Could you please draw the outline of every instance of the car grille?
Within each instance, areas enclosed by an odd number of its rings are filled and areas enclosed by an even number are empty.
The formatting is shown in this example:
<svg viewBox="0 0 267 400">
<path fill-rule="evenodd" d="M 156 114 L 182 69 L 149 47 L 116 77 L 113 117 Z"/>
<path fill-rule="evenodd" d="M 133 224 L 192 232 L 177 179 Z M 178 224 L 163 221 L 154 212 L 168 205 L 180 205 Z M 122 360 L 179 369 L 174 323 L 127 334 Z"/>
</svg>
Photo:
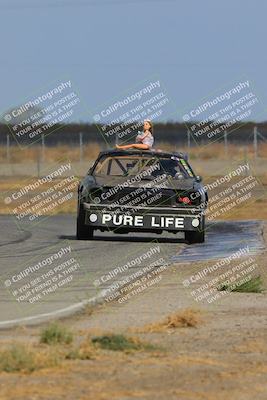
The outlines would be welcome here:
<svg viewBox="0 0 267 400">
<path fill-rule="evenodd" d="M 154 206 L 160 206 L 164 207 L 168 206 L 172 206 L 176 204 L 177 193 L 173 190 L 169 189 L 145 189 L 139 188 L 135 189 L 131 188 L 126 188 L 117 192 L 118 193 L 112 193 L 112 188 L 105 188 L 102 190 L 101 203 L 109 204 L 114 203 L 118 205 L 147 206 L 153 207 Z"/>
</svg>

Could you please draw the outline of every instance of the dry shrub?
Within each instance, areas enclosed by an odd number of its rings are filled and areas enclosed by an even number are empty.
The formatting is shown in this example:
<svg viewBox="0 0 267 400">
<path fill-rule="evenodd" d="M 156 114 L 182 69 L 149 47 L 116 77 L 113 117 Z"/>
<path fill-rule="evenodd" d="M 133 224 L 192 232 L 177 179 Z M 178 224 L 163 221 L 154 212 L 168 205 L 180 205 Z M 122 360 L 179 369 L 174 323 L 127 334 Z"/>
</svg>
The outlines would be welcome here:
<svg viewBox="0 0 267 400">
<path fill-rule="evenodd" d="M 167 331 L 172 329 L 188 327 L 195 327 L 202 322 L 201 315 L 200 311 L 191 309 L 185 309 L 185 310 L 177 312 L 168 316 L 162 321 L 145 325 L 144 327 L 135 329 L 135 332 L 142 333 L 155 333 Z"/>
<path fill-rule="evenodd" d="M 35 348 L 29 345 L 26 345 L 22 343 L 14 343 L 0 351 L 0 372 L 32 372 L 43 368 L 54 367 L 58 365 L 60 361 L 57 352 L 52 352 L 47 349 L 43 349 Z"/>
<path fill-rule="evenodd" d="M 120 351 L 124 351 L 147 350 L 151 350 L 155 348 L 152 345 L 144 343 L 137 338 L 129 337 L 124 336 L 126 335 L 120 334 L 110 334 L 106 334 L 101 336 L 92 337 L 91 342 L 97 347 L 105 350 Z"/>
<path fill-rule="evenodd" d="M 199 324 L 200 320 L 199 312 L 196 311 L 191 309 L 187 309 L 182 312 L 173 314 L 167 317 L 166 322 L 166 327 L 169 328 L 190 327 L 195 327 Z"/>
<path fill-rule="evenodd" d="M 41 331 L 40 338 L 40 343 L 48 344 L 49 345 L 53 345 L 61 343 L 64 344 L 70 344 L 73 340 L 73 333 L 66 327 L 56 322 L 52 322 L 54 323 L 51 323 Z"/>
<path fill-rule="evenodd" d="M 96 359 L 97 357 L 98 352 L 89 340 L 84 340 L 78 347 L 74 348 L 73 348 L 65 354 L 65 359 L 70 360 L 89 360 Z"/>
</svg>

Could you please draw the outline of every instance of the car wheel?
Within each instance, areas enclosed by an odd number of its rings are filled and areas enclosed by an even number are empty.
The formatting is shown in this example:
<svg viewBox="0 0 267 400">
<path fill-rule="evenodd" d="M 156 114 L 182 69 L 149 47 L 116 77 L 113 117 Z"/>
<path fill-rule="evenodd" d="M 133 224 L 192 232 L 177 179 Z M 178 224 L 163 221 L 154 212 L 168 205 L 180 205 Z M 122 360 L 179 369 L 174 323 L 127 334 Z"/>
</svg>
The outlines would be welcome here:
<svg viewBox="0 0 267 400">
<path fill-rule="evenodd" d="M 77 240 L 93 239 L 93 229 L 85 224 L 85 213 L 81 206 L 80 205 L 77 218 L 76 227 L 76 236 Z"/>
<path fill-rule="evenodd" d="M 185 231 L 185 239 L 189 244 L 198 243 L 203 243 L 205 240 L 205 231 L 203 230 L 201 231 Z"/>
</svg>

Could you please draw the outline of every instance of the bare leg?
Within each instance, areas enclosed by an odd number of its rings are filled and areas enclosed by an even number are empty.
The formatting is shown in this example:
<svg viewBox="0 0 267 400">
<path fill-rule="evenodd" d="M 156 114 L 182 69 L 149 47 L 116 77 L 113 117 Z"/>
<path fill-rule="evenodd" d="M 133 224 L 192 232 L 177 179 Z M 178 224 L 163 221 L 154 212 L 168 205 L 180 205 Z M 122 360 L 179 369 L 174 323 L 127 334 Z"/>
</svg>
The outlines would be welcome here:
<svg viewBox="0 0 267 400">
<path fill-rule="evenodd" d="M 116 148 L 119 149 L 127 149 L 134 148 L 138 149 L 149 150 L 149 146 L 145 144 L 133 143 L 135 144 L 123 145 L 116 145 Z"/>
</svg>

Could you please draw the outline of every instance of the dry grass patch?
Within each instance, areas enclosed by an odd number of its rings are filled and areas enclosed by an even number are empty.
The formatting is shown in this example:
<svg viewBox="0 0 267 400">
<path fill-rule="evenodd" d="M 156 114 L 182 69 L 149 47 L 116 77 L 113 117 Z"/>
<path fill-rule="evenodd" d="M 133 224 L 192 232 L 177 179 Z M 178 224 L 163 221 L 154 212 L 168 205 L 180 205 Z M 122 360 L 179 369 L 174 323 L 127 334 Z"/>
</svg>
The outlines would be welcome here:
<svg viewBox="0 0 267 400">
<path fill-rule="evenodd" d="M 59 145 L 50 147 L 46 146 L 44 154 L 44 162 L 58 162 L 56 161 L 61 160 L 80 161 L 80 149 L 78 143 L 76 146 L 72 144 L 67 145 L 59 144 Z M 19 146 L 13 145 L 10 148 L 10 163 L 18 163 L 29 162 L 36 163 L 37 159 L 41 160 L 42 156 L 42 151 L 40 145 L 32 146 L 21 149 Z M 96 142 L 92 142 L 88 144 L 84 144 L 83 149 L 83 156 L 84 160 L 95 159 L 98 155 L 101 150 L 101 146 Z M 0 146 L 0 163 L 7 163 L 6 150 L 6 146 Z"/>
<path fill-rule="evenodd" d="M 46 349 L 35 349 L 31 347 L 24 344 L 18 343 L 14 343 L 5 349 L 0 352 L 0 372 L 25 372 L 29 373 L 40 369 L 57 366 L 59 363 L 59 358 L 57 354 Z"/>
<path fill-rule="evenodd" d="M 65 359 L 68 360 L 92 360 L 97 358 L 97 351 L 90 341 L 87 340 L 83 342 L 77 347 L 73 348 L 66 353 L 65 355 Z"/>
<path fill-rule="evenodd" d="M 134 331 L 140 333 L 157 333 L 179 328 L 192 327 L 196 327 L 202 322 L 201 313 L 200 311 L 192 309 L 185 309 L 185 310 L 177 312 L 168 316 L 162 321 L 146 325 L 140 328 L 135 328 Z"/>
<path fill-rule="evenodd" d="M 246 146 L 237 144 L 228 143 L 228 153 L 226 156 L 224 143 L 217 143 L 207 144 L 203 146 L 192 146 L 189 150 L 187 146 L 179 146 L 177 150 L 188 153 L 189 151 L 190 159 L 200 159 L 207 160 L 211 159 L 230 160 L 236 160 L 245 159 L 254 160 L 254 147 L 252 143 Z M 55 162 L 61 159 L 69 160 L 75 162 L 80 161 L 80 149 L 77 141 L 76 145 L 72 143 L 66 144 L 59 144 L 55 146 L 46 146 L 44 153 L 44 162 Z M 38 160 L 42 160 L 42 150 L 40 144 L 39 145 L 31 146 L 22 149 L 18 146 L 14 145 L 10 146 L 10 163 L 22 163 L 26 161 L 34 163 Z M 92 160 L 96 158 L 101 150 L 104 150 L 103 145 L 96 142 L 91 142 L 83 144 L 83 160 Z M 165 151 L 173 151 L 175 146 L 171 143 L 157 140 L 156 145 L 157 148 Z M 261 158 L 267 158 L 267 143 L 261 143 L 258 150 L 258 156 Z M 7 161 L 6 146 L 0 146 L 0 163 L 6 163 Z"/>
</svg>

